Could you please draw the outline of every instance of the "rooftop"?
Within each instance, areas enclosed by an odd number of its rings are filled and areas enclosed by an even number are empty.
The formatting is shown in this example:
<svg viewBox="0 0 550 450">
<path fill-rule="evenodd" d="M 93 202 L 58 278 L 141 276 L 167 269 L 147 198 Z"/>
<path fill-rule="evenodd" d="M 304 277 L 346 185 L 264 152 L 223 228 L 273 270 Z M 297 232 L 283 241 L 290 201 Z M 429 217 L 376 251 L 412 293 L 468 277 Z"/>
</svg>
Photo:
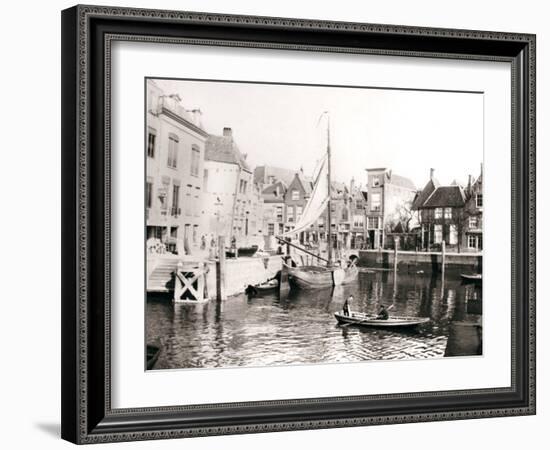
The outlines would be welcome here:
<svg viewBox="0 0 550 450">
<path fill-rule="evenodd" d="M 214 161 L 239 165 L 241 169 L 251 172 L 250 168 L 246 161 L 246 157 L 242 154 L 234 140 L 231 129 L 225 127 L 223 136 L 211 135 L 207 138 L 205 148 L 205 160 Z"/>
<path fill-rule="evenodd" d="M 437 187 L 427 200 L 422 204 L 421 208 L 450 207 L 462 207 L 465 203 L 465 195 L 463 190 L 460 186 L 455 185 L 451 186 L 443 186 Z"/>
</svg>

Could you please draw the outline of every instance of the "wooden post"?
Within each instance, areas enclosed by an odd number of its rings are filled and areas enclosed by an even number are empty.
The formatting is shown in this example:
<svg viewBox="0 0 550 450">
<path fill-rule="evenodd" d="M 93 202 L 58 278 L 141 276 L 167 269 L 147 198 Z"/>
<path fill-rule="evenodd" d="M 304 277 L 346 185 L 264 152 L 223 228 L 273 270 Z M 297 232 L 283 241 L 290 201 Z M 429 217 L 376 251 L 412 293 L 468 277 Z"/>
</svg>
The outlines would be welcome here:
<svg viewBox="0 0 550 450">
<path fill-rule="evenodd" d="M 393 260 L 394 275 L 394 277 L 397 271 L 398 253 L 398 242 L 399 238 L 394 236 L 394 262 Z"/>
<path fill-rule="evenodd" d="M 225 273 L 226 269 L 225 254 L 225 241 L 224 236 L 218 236 L 218 260 L 216 264 L 216 282 L 217 300 L 226 300 L 225 285 Z"/>
<path fill-rule="evenodd" d="M 441 248 L 441 252 L 442 256 L 441 265 L 442 278 L 444 278 L 445 274 L 446 254 L 445 245 L 445 241 L 442 241 Z"/>
</svg>

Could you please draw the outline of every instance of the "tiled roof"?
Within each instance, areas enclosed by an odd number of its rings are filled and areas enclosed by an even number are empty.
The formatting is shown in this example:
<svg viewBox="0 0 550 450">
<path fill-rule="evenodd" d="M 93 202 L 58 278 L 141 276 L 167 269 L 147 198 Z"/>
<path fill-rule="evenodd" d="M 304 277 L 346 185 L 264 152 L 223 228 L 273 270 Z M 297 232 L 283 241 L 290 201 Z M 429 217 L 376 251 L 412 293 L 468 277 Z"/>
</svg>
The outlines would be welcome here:
<svg viewBox="0 0 550 450">
<path fill-rule="evenodd" d="M 270 166 L 264 166 L 259 166 L 254 169 L 254 179 L 255 183 L 259 183 L 263 184 L 269 182 L 269 178 L 272 177 L 276 180 L 282 180 L 287 186 L 291 183 L 295 175 L 295 171 L 293 170 Z"/>
<path fill-rule="evenodd" d="M 424 203 L 429 197 L 438 186 L 439 188 L 439 183 L 435 178 L 431 178 L 421 192 L 418 193 L 413 202 L 411 208 L 415 210 L 423 206 Z"/>
<path fill-rule="evenodd" d="M 459 186 L 440 186 L 433 192 L 429 198 L 425 201 L 421 207 L 425 208 L 446 207 L 462 207 L 465 203 L 465 197 L 463 189 Z"/>
<path fill-rule="evenodd" d="M 221 136 L 211 135 L 206 139 L 205 151 L 205 159 L 212 161 L 235 164 L 239 165 L 242 169 L 250 172 L 251 170 L 235 142 L 232 136 Z"/>
</svg>

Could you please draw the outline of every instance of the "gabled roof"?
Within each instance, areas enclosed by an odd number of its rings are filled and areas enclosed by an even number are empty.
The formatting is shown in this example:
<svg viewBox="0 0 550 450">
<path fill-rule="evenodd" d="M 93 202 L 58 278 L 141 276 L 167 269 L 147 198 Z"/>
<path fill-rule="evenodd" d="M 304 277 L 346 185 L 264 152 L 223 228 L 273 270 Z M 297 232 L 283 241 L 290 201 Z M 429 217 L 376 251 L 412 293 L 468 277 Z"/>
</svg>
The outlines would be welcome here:
<svg viewBox="0 0 550 450">
<path fill-rule="evenodd" d="M 416 210 L 423 206 L 425 202 L 430 196 L 439 186 L 439 182 L 435 178 L 431 178 L 422 190 L 418 192 L 412 204 L 411 209 Z"/>
<path fill-rule="evenodd" d="M 280 180 L 289 185 L 292 181 L 295 174 L 295 170 L 286 169 L 278 167 L 263 165 L 265 166 L 257 166 L 254 170 L 254 182 L 262 184 L 269 183 L 269 178 L 272 177 L 276 180 Z"/>
<path fill-rule="evenodd" d="M 463 189 L 459 186 L 453 185 L 455 186 L 442 186 L 438 187 L 422 205 L 421 208 L 451 207 L 463 207 L 465 204 L 465 195 Z"/>
<path fill-rule="evenodd" d="M 206 160 L 239 165 L 240 168 L 249 172 L 252 172 L 235 142 L 232 136 L 223 136 L 209 135 L 206 141 L 205 150 L 205 158 Z"/>
<path fill-rule="evenodd" d="M 312 193 L 313 187 L 313 182 L 311 178 L 310 177 L 306 177 L 302 172 L 296 172 L 295 174 L 295 178 L 297 178 L 301 184 L 303 188 L 306 195 L 307 196 L 308 196 Z"/>
</svg>

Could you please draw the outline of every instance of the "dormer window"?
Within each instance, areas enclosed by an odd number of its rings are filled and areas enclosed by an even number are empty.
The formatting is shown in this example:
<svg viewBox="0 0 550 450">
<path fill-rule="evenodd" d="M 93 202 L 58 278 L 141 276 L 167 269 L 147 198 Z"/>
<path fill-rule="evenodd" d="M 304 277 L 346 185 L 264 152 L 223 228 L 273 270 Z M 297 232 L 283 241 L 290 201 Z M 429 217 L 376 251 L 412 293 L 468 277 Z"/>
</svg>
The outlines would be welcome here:
<svg viewBox="0 0 550 450">
<path fill-rule="evenodd" d="M 380 185 L 380 177 L 378 176 L 374 176 L 372 180 L 372 186 L 375 187 L 379 187 Z"/>
</svg>

